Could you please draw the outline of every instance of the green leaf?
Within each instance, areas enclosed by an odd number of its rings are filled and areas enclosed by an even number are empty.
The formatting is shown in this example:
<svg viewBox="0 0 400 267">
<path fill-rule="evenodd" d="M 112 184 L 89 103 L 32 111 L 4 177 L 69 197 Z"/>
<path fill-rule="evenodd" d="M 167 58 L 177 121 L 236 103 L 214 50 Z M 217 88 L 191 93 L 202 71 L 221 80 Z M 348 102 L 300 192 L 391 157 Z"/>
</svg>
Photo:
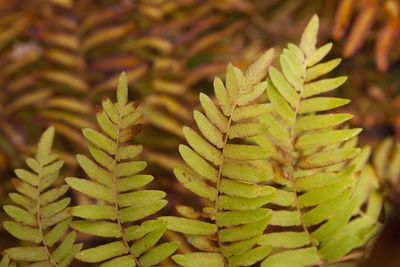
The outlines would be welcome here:
<svg viewBox="0 0 400 267">
<path fill-rule="evenodd" d="M 54 215 L 64 209 L 68 206 L 71 200 L 70 198 L 65 198 L 63 199 L 52 203 L 45 206 L 42 206 L 40 209 L 41 217 L 44 218 L 50 217 Z"/>
<path fill-rule="evenodd" d="M 262 262 L 261 266 L 264 267 L 285 267 L 283 266 L 292 267 L 300 267 L 316 263 L 319 259 L 316 248 L 314 247 L 308 247 L 310 248 L 305 248 L 293 250 L 289 250 L 272 255 Z"/>
<path fill-rule="evenodd" d="M 274 193 L 275 190 L 276 189 L 270 186 L 265 186 L 240 182 L 227 179 L 221 179 L 219 189 L 220 193 L 224 193 L 231 196 L 247 198 L 255 198 L 259 197 L 268 196 Z"/>
<path fill-rule="evenodd" d="M 85 221 L 81 220 L 79 221 L 74 221 L 70 223 L 70 226 L 74 229 L 80 232 L 96 236 L 105 237 L 115 237 L 117 238 L 121 236 L 121 233 L 119 227 L 117 223 L 115 223 L 104 221 Z"/>
<path fill-rule="evenodd" d="M 45 242 L 47 246 L 52 247 L 56 242 L 60 240 L 63 235 L 65 234 L 68 229 L 69 223 L 71 222 L 72 218 L 73 217 L 70 217 L 59 223 L 48 232 L 45 235 Z"/>
<path fill-rule="evenodd" d="M 222 210 L 224 209 L 227 210 L 246 210 L 259 208 L 268 203 L 273 199 L 273 194 L 268 195 L 255 198 L 246 198 L 223 195 L 219 196 L 218 204 L 218 208 Z"/>
<path fill-rule="evenodd" d="M 74 244 L 74 242 L 76 237 L 76 233 L 75 232 L 71 232 L 57 248 L 53 251 L 52 255 L 53 259 L 57 262 L 61 262 L 68 254 L 71 250 Z"/>
<path fill-rule="evenodd" d="M 237 255 L 242 255 L 247 252 L 250 251 L 257 242 L 261 235 L 258 235 L 254 237 L 243 241 L 242 241 L 231 243 L 228 245 L 222 245 L 221 249 L 222 249 L 223 254 L 225 257 L 229 257 Z"/>
<path fill-rule="evenodd" d="M 233 111 L 232 118 L 233 121 L 248 120 L 246 119 L 256 118 L 262 115 L 271 111 L 272 111 L 273 107 L 270 103 L 265 103 L 267 104 L 256 104 L 238 107 Z"/>
<path fill-rule="evenodd" d="M 204 114 L 196 110 L 195 110 L 193 114 L 194 119 L 199 129 L 205 138 L 216 147 L 220 148 L 224 145 L 224 141 L 222 133 L 210 122 Z"/>
<path fill-rule="evenodd" d="M 262 149 L 261 147 L 252 145 L 230 144 L 226 144 L 223 151 L 223 155 L 227 158 L 244 161 L 249 160 L 255 160 L 268 158 L 270 155 L 270 153 Z"/>
<path fill-rule="evenodd" d="M 339 58 L 335 58 L 337 59 L 333 59 L 327 62 L 321 63 L 316 65 L 311 68 L 308 68 L 306 71 L 306 77 L 305 82 L 309 82 L 317 78 L 330 72 L 334 69 L 341 63 L 341 59 Z"/>
<path fill-rule="evenodd" d="M 92 129 L 88 128 L 84 129 L 83 130 L 83 135 L 91 142 L 98 147 L 104 150 L 110 154 L 113 155 L 115 154 L 117 149 L 116 144 L 116 143 L 107 137 L 100 133 Z"/>
<path fill-rule="evenodd" d="M 76 178 L 71 177 L 67 177 L 65 180 L 72 188 L 93 198 L 98 199 L 104 200 L 111 204 L 114 202 L 113 191 L 101 185 L 87 180 Z"/>
<path fill-rule="evenodd" d="M 79 164 L 89 177 L 95 180 L 100 183 L 109 187 L 113 186 L 112 178 L 113 179 L 112 175 L 107 171 L 100 167 L 95 163 L 85 156 L 80 154 L 79 153 L 76 157 Z"/>
<path fill-rule="evenodd" d="M 33 186 L 37 186 L 38 184 L 39 178 L 38 180 L 38 175 L 35 174 L 31 172 L 27 171 L 23 169 L 17 169 L 14 171 L 17 176 L 17 177 Z"/>
<path fill-rule="evenodd" d="M 38 229 L 37 228 L 33 228 L 17 223 L 9 221 L 4 221 L 3 224 L 4 228 L 12 235 L 20 240 L 31 241 L 35 243 L 40 243 L 41 241 L 41 237 Z"/>
<path fill-rule="evenodd" d="M 231 113 L 233 106 L 233 104 L 229 97 L 224 85 L 221 79 L 217 77 L 214 80 L 213 84 L 215 95 L 220 106 L 221 106 L 223 113 L 227 116 L 229 116 Z"/>
<path fill-rule="evenodd" d="M 310 241 L 306 232 L 297 232 L 285 231 L 287 232 L 283 232 L 269 233 L 265 234 L 258 239 L 257 244 L 261 245 L 262 246 L 269 246 L 287 248 L 293 248 L 302 247 L 309 244 L 311 242 Z"/>
<path fill-rule="evenodd" d="M 260 134 L 265 132 L 267 130 L 267 126 L 265 124 L 261 123 L 239 123 L 231 126 L 229 132 L 229 137 L 230 139 L 237 138 L 243 138 L 252 137 Z"/>
<path fill-rule="evenodd" d="M 216 197 L 216 189 L 212 186 L 211 186 L 206 183 L 201 179 L 197 177 L 192 175 L 183 169 L 179 168 L 175 168 L 174 173 L 179 182 L 185 187 L 194 193 L 201 197 L 207 198 L 208 199 L 212 201 L 214 201 Z"/>
<path fill-rule="evenodd" d="M 296 131 L 298 132 L 312 130 L 317 129 L 321 129 L 335 126 L 344 122 L 351 119 L 354 115 L 344 113 L 342 114 L 338 113 L 340 114 L 333 114 L 313 115 L 303 116 L 297 119 L 296 124 Z"/>
<path fill-rule="evenodd" d="M 229 263 L 233 266 L 251 266 L 256 263 L 263 259 L 269 254 L 273 247 L 269 246 L 265 246 L 263 247 L 257 247 L 242 255 L 240 255 L 234 256 L 229 259 Z"/>
<path fill-rule="evenodd" d="M 302 97 L 305 98 L 324 93 L 332 90 L 337 88 L 343 84 L 347 79 L 347 77 L 345 76 L 341 76 L 341 77 L 326 79 L 320 80 L 306 84 L 304 87 Z"/>
<path fill-rule="evenodd" d="M 157 212 L 163 208 L 167 203 L 167 201 L 162 199 L 163 200 L 158 200 L 153 202 L 140 205 L 137 205 L 126 208 L 121 210 L 120 213 L 120 218 L 121 222 L 136 221 L 144 218 Z"/>
<path fill-rule="evenodd" d="M 191 149 L 187 146 L 183 145 L 179 145 L 179 151 L 184 161 L 195 171 L 203 177 L 208 180 L 215 182 L 217 181 L 218 171 L 204 160 L 204 159 Z M 226 149 L 225 147 L 224 154 Z"/>
<path fill-rule="evenodd" d="M 311 133 L 305 134 L 299 137 L 296 141 L 294 146 L 296 150 L 309 149 L 309 148 L 326 146 L 331 144 L 343 142 L 348 140 L 358 135 L 362 130 L 361 128 L 356 128 L 357 129 L 334 130 L 328 132 L 322 133 Z"/>
<path fill-rule="evenodd" d="M 101 107 L 97 106 L 96 107 L 96 117 L 98 124 L 103 131 L 110 137 L 113 139 L 116 139 L 118 134 L 118 128 L 109 118 L 106 114 L 106 113 Z"/>
<path fill-rule="evenodd" d="M 175 262 L 181 266 L 192 267 L 200 267 L 209 266 L 218 267 L 222 267 L 224 266 L 224 262 L 222 257 L 218 253 L 196 252 L 194 253 L 183 254 L 179 254 L 172 256 L 172 258 Z"/>
<path fill-rule="evenodd" d="M 75 206 L 69 209 L 69 213 L 73 215 L 74 216 L 86 219 L 92 220 L 96 220 L 105 219 L 114 220 L 116 219 L 114 207 L 103 205 L 94 205 L 88 204 L 90 205 L 81 205 Z"/>
<path fill-rule="evenodd" d="M 163 226 L 166 223 L 162 220 L 158 219 L 159 220 L 150 220 L 143 222 L 140 226 L 138 225 L 134 225 L 127 228 L 125 230 L 126 239 L 129 241 L 141 238 L 147 234 Z"/>
<path fill-rule="evenodd" d="M 157 190 L 140 190 L 138 191 L 121 194 L 118 195 L 118 205 L 121 207 L 125 207 L 133 205 L 138 205 L 156 201 L 161 199 L 165 197 L 166 196 L 165 192 Z"/>
<path fill-rule="evenodd" d="M 134 158 L 135 157 L 141 153 L 143 149 L 143 146 L 141 145 L 128 145 L 126 146 L 118 147 L 116 154 L 116 157 L 118 161 L 128 159 Z"/>
<path fill-rule="evenodd" d="M 132 176 L 121 178 L 117 180 L 117 187 L 119 192 L 123 192 L 142 187 L 150 183 L 150 182 L 154 180 L 154 177 L 150 175 L 135 175 L 133 176 Z"/>
<path fill-rule="evenodd" d="M 249 182 L 256 183 L 269 181 L 272 177 L 270 177 L 264 172 L 263 171 L 251 166 L 247 165 L 243 165 L 230 163 L 227 163 L 223 165 L 222 170 L 222 175 L 231 179 L 245 182 Z"/>
<path fill-rule="evenodd" d="M 39 261 L 43 261 L 48 259 L 48 255 L 45 248 L 43 247 L 30 247 L 24 246 L 26 247 L 13 247 L 5 250 L 5 254 L 9 256 L 10 259 L 17 261 L 35 261 L 33 262 Z"/>
<path fill-rule="evenodd" d="M 96 161 L 108 170 L 111 171 L 114 169 L 114 159 L 112 158 L 104 152 L 92 144 L 90 143 L 89 142 L 88 146 L 90 154 L 91 154 Z M 118 152 L 117 150 L 117 154 L 118 156 Z"/>
<path fill-rule="evenodd" d="M 347 104 L 351 101 L 350 100 L 342 98 L 328 97 L 315 97 L 313 98 L 301 100 L 298 111 L 299 114 L 312 113 L 312 112 L 325 111 L 339 107 Z"/>
<path fill-rule="evenodd" d="M 249 93 L 240 95 L 236 101 L 236 104 L 239 106 L 244 106 L 254 101 L 262 95 L 267 87 L 268 83 L 269 82 L 265 81 L 259 83 L 254 86 L 253 87 L 253 91 L 252 91 Z"/>
<path fill-rule="evenodd" d="M 117 99 L 118 103 L 121 108 L 127 103 L 128 97 L 128 87 L 127 76 L 125 72 L 122 72 L 118 80 L 117 89 Z"/>
<path fill-rule="evenodd" d="M 118 163 L 116 166 L 116 173 L 117 177 L 119 177 L 130 176 L 138 173 L 142 171 L 146 168 L 147 164 L 147 162 L 143 161 L 131 161 L 133 162 L 128 162 Z"/>
<path fill-rule="evenodd" d="M 301 37 L 300 46 L 300 47 L 304 52 L 307 57 L 309 57 L 313 54 L 314 54 L 316 49 L 315 47 L 317 42 L 317 38 L 319 26 L 319 19 L 317 15 L 314 15 L 307 25 Z"/>
<path fill-rule="evenodd" d="M 310 67 L 319 62 L 328 54 L 332 47 L 332 43 L 328 43 L 323 46 L 319 48 L 313 53 L 309 57 L 307 61 L 307 67 Z"/>
<path fill-rule="evenodd" d="M 269 70 L 269 74 L 272 81 L 275 87 L 276 88 L 277 88 L 279 92 L 293 108 L 297 107 L 299 100 L 299 96 L 297 93 L 284 77 L 276 68 L 270 66 Z"/>
<path fill-rule="evenodd" d="M 131 249 L 135 256 L 138 257 L 148 250 L 152 248 L 159 240 L 163 235 L 167 227 L 167 222 L 163 221 L 161 221 L 162 223 L 158 228 L 151 232 L 141 239 L 135 242 L 131 247 Z"/>
<path fill-rule="evenodd" d="M 300 158 L 297 164 L 300 168 L 305 169 L 311 169 L 324 167 L 345 161 L 354 157 L 359 154 L 361 150 L 357 148 L 344 148 L 331 151 L 326 151 L 312 154 L 304 156 Z"/>
<path fill-rule="evenodd" d="M 262 220 L 239 226 L 232 228 L 228 228 L 219 230 L 218 232 L 219 240 L 222 242 L 232 242 L 245 240 L 253 237 L 263 233 L 269 222 L 271 217 L 271 213 L 267 213 L 269 214 L 264 218 Z"/>
<path fill-rule="evenodd" d="M 289 105 L 279 93 L 272 83 L 269 83 L 267 89 L 268 97 L 273 105 L 277 113 L 284 119 L 288 122 L 291 123 L 295 116 L 295 112 L 291 109 Z"/>
<path fill-rule="evenodd" d="M 169 242 L 158 246 L 154 248 L 148 252 L 139 259 L 139 260 L 143 267 L 152 266 L 158 263 L 162 260 L 168 257 L 173 253 L 176 251 L 179 246 L 179 242 Z"/>
<path fill-rule="evenodd" d="M 251 64 L 248 68 L 245 75 L 246 79 L 250 86 L 260 82 L 265 76 L 274 58 L 275 51 L 272 47 L 271 49 L 267 50 L 264 54 Z"/>
<path fill-rule="evenodd" d="M 11 205 L 6 205 L 2 207 L 6 213 L 16 221 L 24 224 L 28 226 L 36 226 L 37 224 L 36 217 L 23 209 L 22 208 Z"/>
<path fill-rule="evenodd" d="M 62 185 L 62 186 L 51 189 L 47 191 L 40 196 L 40 205 L 43 206 L 54 201 L 63 195 L 68 191 L 69 187 L 68 185 Z"/>
<path fill-rule="evenodd" d="M 300 221 L 299 214 L 297 211 L 287 211 L 283 210 L 281 211 L 277 211 L 273 210 L 272 215 L 272 217 L 270 223 L 271 225 L 284 226 L 295 226 L 300 225 Z"/>
<path fill-rule="evenodd" d="M 220 158 L 221 156 L 221 152 L 205 140 L 192 129 L 188 127 L 183 127 L 183 132 L 187 141 L 192 148 L 199 154 L 206 159 L 210 161 L 216 165 L 219 165 Z"/>
<path fill-rule="evenodd" d="M 267 217 L 272 215 L 270 215 L 271 211 L 266 209 L 260 208 L 254 210 L 240 211 L 235 211 L 221 212 L 217 214 L 216 221 L 219 227 L 228 226 L 233 226 L 243 224 L 247 224 L 253 222 L 257 222 Z"/>
<path fill-rule="evenodd" d="M 131 255 L 127 255 L 125 256 L 121 256 L 113 259 L 109 261 L 105 262 L 100 265 L 100 267 L 113 267 L 117 266 L 126 267 L 134 267 L 137 265 Z"/>
<path fill-rule="evenodd" d="M 54 127 L 50 127 L 46 129 L 46 130 L 42 135 L 38 143 L 37 148 L 36 154 L 35 156 L 38 161 L 44 165 L 48 163 L 47 159 L 51 151 L 51 149 L 53 142 L 55 131 Z"/>
<path fill-rule="evenodd" d="M 218 108 L 210 98 L 206 95 L 202 93 L 201 92 L 199 98 L 202 106 L 207 117 L 220 131 L 225 132 L 227 131 L 228 125 L 228 120 L 224 115 Z"/>
<path fill-rule="evenodd" d="M 79 260 L 84 262 L 88 262 L 92 263 L 99 262 L 118 256 L 128 253 L 128 248 L 125 247 L 122 241 L 118 241 L 114 242 L 103 245 L 88 249 L 83 250 L 79 252 L 75 255 L 75 258 Z"/>
<path fill-rule="evenodd" d="M 177 217 L 171 216 L 161 216 L 163 217 L 159 217 L 159 219 L 167 221 L 167 229 L 170 230 L 186 234 L 195 235 L 210 235 L 216 232 L 217 232 L 217 226 L 214 224 L 212 224 L 195 220 Z"/>
</svg>

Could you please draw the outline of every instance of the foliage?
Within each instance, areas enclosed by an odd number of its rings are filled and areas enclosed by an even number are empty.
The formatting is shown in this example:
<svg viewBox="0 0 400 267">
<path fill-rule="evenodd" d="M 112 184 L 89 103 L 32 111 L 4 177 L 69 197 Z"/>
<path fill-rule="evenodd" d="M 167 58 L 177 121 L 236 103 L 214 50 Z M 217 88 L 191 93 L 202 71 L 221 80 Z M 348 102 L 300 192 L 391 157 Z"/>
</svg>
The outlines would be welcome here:
<svg viewBox="0 0 400 267">
<path fill-rule="evenodd" d="M 16 169 L 15 173 L 18 178 L 14 178 L 12 182 L 15 188 L 18 193 L 10 193 L 9 198 L 18 205 L 6 205 L 2 208 L 15 221 L 7 221 L 3 222 L 3 226 L 10 234 L 19 239 L 28 242 L 28 246 L 14 247 L 4 250 L 5 256 L 0 266 L 14 266 L 8 261 L 25 262 L 34 263 L 41 266 L 68 266 L 73 259 L 75 254 L 82 248 L 82 244 L 74 244 L 76 235 L 74 231 L 65 236 L 72 216 L 66 211 L 71 199 L 66 197 L 59 200 L 68 190 L 68 185 L 53 186 L 57 181 L 60 170 L 64 162 L 57 159 L 57 155 L 51 153 L 51 149 L 54 137 L 54 127 L 49 127 L 42 135 L 37 146 L 37 151 L 35 157 L 26 159 L 26 163 L 31 170 Z"/>
<path fill-rule="evenodd" d="M 378 218 L 380 214 L 382 198 L 376 191 L 378 185 L 372 169 L 364 165 L 369 155 L 369 148 L 361 150 L 355 147 L 360 129 L 335 129 L 352 116 L 348 114 L 317 114 L 348 103 L 346 99 L 326 97 L 312 97 L 332 90 L 344 83 L 346 77 L 316 80 L 321 76 L 328 73 L 341 62 L 337 59 L 320 64 L 333 45 L 327 44 L 317 49 L 318 18 L 314 16 L 304 31 L 299 46 L 290 43 L 280 57 L 282 72 L 273 67 L 269 67 L 269 80 L 260 83 L 271 61 L 271 50 L 250 66 L 245 75 L 237 68 L 231 65 L 227 69 L 225 85 L 217 77 L 213 83 L 218 106 L 202 93 L 199 98 L 205 114 L 195 110 L 194 117 L 202 136 L 190 128 L 184 128 L 185 137 L 191 148 L 181 145 L 180 152 L 188 167 L 174 169 L 175 176 L 185 187 L 199 196 L 209 200 L 201 213 L 188 206 L 177 206 L 178 213 L 188 218 L 172 217 L 161 217 L 168 221 L 168 229 L 183 233 L 191 244 L 202 252 L 176 255 L 172 257 L 181 266 L 203 266 L 212 261 L 213 266 L 223 266 L 226 258 L 231 266 L 249 266 L 263 259 L 261 266 L 300 266 L 318 264 L 339 259 L 355 248 L 361 246 L 379 230 Z M 251 103 L 266 90 L 270 103 L 256 105 Z M 263 234 L 268 224 L 281 227 L 281 231 Z M 255 142 L 259 145 L 240 144 L 240 140 L 245 138 Z M 366 212 L 360 211 L 365 202 L 368 207 Z M 207 218 L 210 222 L 199 221 L 200 217 Z M 275 204 L 268 209 L 268 203 Z M 297 231 L 293 231 L 293 227 L 298 227 Z"/>
<path fill-rule="evenodd" d="M 139 174 L 146 168 L 146 162 L 133 160 L 142 150 L 142 146 L 124 144 L 140 132 L 141 126 L 138 122 L 140 118 L 140 110 L 136 101 L 127 103 L 128 95 L 128 87 L 126 74 L 122 73 L 118 82 L 116 103 L 112 103 L 109 98 L 103 96 L 102 107 L 97 108 L 97 121 L 103 133 L 87 128 L 82 131 L 88 141 L 89 151 L 95 162 L 82 154 L 77 155 L 77 160 L 91 180 L 69 177 L 65 181 L 74 189 L 95 199 L 106 203 L 74 206 L 69 212 L 74 216 L 83 219 L 71 222 L 70 226 L 76 230 L 84 233 L 106 238 L 117 238 L 118 241 L 108 242 L 103 245 L 81 251 L 74 257 L 85 262 L 105 262 L 100 266 L 152 266 L 172 254 L 177 248 L 179 243 L 175 242 L 165 243 L 156 247 L 153 247 L 163 235 L 166 229 L 166 222 L 159 220 L 148 220 L 139 225 L 126 225 L 130 222 L 136 222 L 155 213 L 164 207 L 167 203 L 164 192 L 157 190 L 137 190 L 155 179 L 150 175 Z M 128 243 L 134 241 L 132 245 Z"/>
<path fill-rule="evenodd" d="M 343 51 L 344 57 L 349 57 L 355 54 L 360 47 L 367 39 L 371 29 L 374 25 L 378 17 L 380 16 L 385 18 L 384 24 L 377 34 L 375 41 L 375 58 L 377 70 L 386 71 L 389 69 L 389 58 L 391 50 L 397 39 L 399 34 L 400 20 L 399 14 L 400 10 L 400 2 L 396 0 L 385 1 L 373 0 L 353 1 L 355 0 L 341 0 L 338 6 L 332 31 L 332 37 L 337 40 L 343 38 L 352 18 L 355 7 L 359 7 L 360 10 L 355 19 L 348 36 Z"/>
</svg>

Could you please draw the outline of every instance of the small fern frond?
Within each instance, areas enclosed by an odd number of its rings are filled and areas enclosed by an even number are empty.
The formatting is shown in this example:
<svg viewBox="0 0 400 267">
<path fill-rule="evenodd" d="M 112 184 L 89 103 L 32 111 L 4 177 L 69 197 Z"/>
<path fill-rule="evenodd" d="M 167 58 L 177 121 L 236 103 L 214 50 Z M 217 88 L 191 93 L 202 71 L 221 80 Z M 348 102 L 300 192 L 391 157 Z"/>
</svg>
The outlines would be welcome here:
<svg viewBox="0 0 400 267">
<path fill-rule="evenodd" d="M 373 161 L 373 165 L 378 177 L 380 183 L 384 185 L 389 187 L 387 192 L 396 194 L 400 193 L 400 141 L 395 141 L 389 137 L 382 142 L 377 149 L 374 154 Z"/>
<path fill-rule="evenodd" d="M 146 167 L 147 163 L 143 161 L 137 161 L 133 159 L 142 152 L 142 146 L 125 144 L 140 132 L 141 126 L 138 122 L 140 117 L 140 110 L 137 102 L 127 103 L 128 97 L 128 89 L 126 73 L 122 73 L 118 82 L 116 103 L 112 103 L 109 98 L 103 96 L 102 107 L 97 108 L 97 121 L 103 133 L 90 129 L 84 129 L 83 134 L 89 142 L 88 147 L 93 160 L 83 155 L 77 155 L 78 163 L 86 173 L 90 180 L 70 177 L 66 179 L 67 183 L 76 190 L 98 201 L 98 204 L 82 205 L 71 208 L 70 213 L 74 216 L 82 219 L 70 223 L 71 227 L 81 232 L 100 237 L 118 239 L 100 246 L 83 250 L 74 257 L 85 262 L 105 262 L 100 266 L 150 266 L 156 264 L 173 253 L 179 245 L 177 242 L 170 242 L 154 247 L 166 230 L 166 222 L 161 220 L 148 220 L 139 225 L 128 225 L 127 223 L 136 222 L 156 213 L 164 207 L 167 203 L 164 192 L 156 190 L 137 190 L 150 183 L 154 178 L 150 175 L 140 174 Z"/>
<path fill-rule="evenodd" d="M 68 185 L 63 185 L 49 189 L 57 180 L 63 161 L 57 159 L 57 155 L 51 153 L 51 149 L 55 131 L 53 127 L 49 127 L 43 134 L 38 143 L 36 154 L 34 158 L 29 158 L 25 161 L 31 170 L 18 169 L 14 170 L 17 177 L 11 180 L 18 193 L 10 193 L 9 198 L 18 205 L 6 205 L 3 207 L 5 211 L 14 221 L 5 221 L 3 224 L 5 229 L 16 238 L 24 241 L 28 241 L 31 245 L 27 246 L 10 248 L 5 250 L 5 257 L 2 262 L 5 266 L 9 266 L 9 259 L 18 262 L 22 261 L 43 266 L 68 266 L 73 259 L 74 255 L 82 248 L 82 244 L 74 244 L 76 233 L 72 232 L 67 235 L 61 243 L 61 241 L 68 229 L 68 225 L 71 220 L 71 216 L 67 211 L 70 202 L 70 198 L 64 198 L 57 200 L 65 194 L 68 189 Z M 59 246 L 54 246 L 59 242 Z"/>
<path fill-rule="evenodd" d="M 272 154 L 269 160 L 253 162 L 254 165 L 264 169 L 273 179 L 273 186 L 277 188 L 273 201 L 271 225 L 282 227 L 282 231 L 265 234 L 256 241 L 259 245 L 276 247 L 268 258 L 262 262 L 262 267 L 319 265 L 344 256 L 354 248 L 361 246 L 379 227 L 378 217 L 380 213 L 382 198 L 376 191 L 377 182 L 370 166 L 364 167 L 369 155 L 369 148 L 356 148 L 357 136 L 362 129 L 337 128 L 343 123 L 351 119 L 352 115 L 339 113 L 331 114 L 327 111 L 348 103 L 347 99 L 317 96 L 335 89 L 346 81 L 347 77 L 320 78 L 340 64 L 340 59 L 334 59 L 327 62 L 321 62 L 331 49 L 332 43 L 316 48 L 318 30 L 319 26 L 318 17 L 314 16 L 305 29 L 299 45 L 289 44 L 280 57 L 281 72 L 272 66 L 269 71 L 268 97 L 273 107 L 273 111 L 262 116 L 258 119 L 269 127 L 266 133 L 250 139 Z M 361 208 L 367 204 L 367 211 L 363 212 Z"/>
<path fill-rule="evenodd" d="M 251 165 L 250 161 L 265 159 L 271 154 L 257 146 L 242 144 L 244 139 L 256 136 L 264 132 L 267 127 L 255 119 L 259 116 L 265 114 L 273 110 L 271 104 L 254 104 L 255 100 L 262 95 L 267 87 L 268 82 L 262 80 L 266 74 L 274 56 L 274 50 L 270 49 L 248 68 L 246 75 L 238 68 L 230 64 L 227 69 L 225 86 L 219 77 L 214 79 L 214 87 L 217 103 L 204 94 L 200 93 L 200 101 L 204 112 L 194 110 L 194 117 L 200 134 L 191 128 L 184 126 L 183 131 L 189 146 L 180 145 L 179 152 L 187 165 L 182 168 L 174 168 L 174 174 L 182 185 L 200 197 L 207 203 L 201 212 L 186 206 L 178 206 L 177 211 L 186 218 L 170 216 L 161 218 L 168 222 L 168 229 L 185 234 L 190 244 L 197 248 L 200 252 L 176 255 L 171 258 L 181 266 L 224 266 L 227 260 L 231 266 L 254 264 L 264 258 L 270 251 L 270 247 L 254 247 L 257 237 L 263 233 L 271 218 L 271 211 L 261 207 L 272 200 L 274 188 L 263 185 L 272 178 L 267 175 L 260 169 Z M 243 246 L 248 248 L 245 252 Z"/>
</svg>

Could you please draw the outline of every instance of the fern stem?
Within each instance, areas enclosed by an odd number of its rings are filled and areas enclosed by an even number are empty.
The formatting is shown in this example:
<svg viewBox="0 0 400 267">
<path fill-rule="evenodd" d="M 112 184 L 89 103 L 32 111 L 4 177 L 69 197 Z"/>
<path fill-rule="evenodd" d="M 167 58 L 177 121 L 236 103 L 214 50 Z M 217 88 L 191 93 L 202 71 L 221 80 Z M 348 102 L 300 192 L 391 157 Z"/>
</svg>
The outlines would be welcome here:
<svg viewBox="0 0 400 267">
<path fill-rule="evenodd" d="M 224 137 L 223 145 L 221 150 L 221 154 L 219 162 L 219 166 L 217 179 L 216 190 L 216 194 L 215 207 L 214 205 L 215 211 L 215 222 L 218 228 L 217 218 L 218 210 L 218 203 L 219 191 L 220 181 L 222 174 L 222 169 L 224 162 L 224 150 L 226 145 L 228 141 L 229 133 L 232 121 L 232 114 L 236 107 L 236 100 L 233 104 L 233 107 L 229 117 L 229 119 L 226 133 Z M 224 265 L 227 266 L 227 263 L 225 257 L 222 252 L 222 249 L 221 249 L 222 245 L 220 241 L 218 233 L 217 234 L 217 239 L 218 245 L 221 250 L 220 250 L 221 255 L 224 261 Z"/>
<path fill-rule="evenodd" d="M 294 177 L 295 167 L 295 163 L 293 163 L 294 146 L 295 138 L 294 134 L 298 111 L 302 97 L 306 75 L 307 64 L 307 60 L 305 57 L 303 64 L 303 69 L 302 82 L 299 94 L 299 98 L 295 109 L 295 113 L 293 121 L 291 125 L 290 134 L 290 155 L 288 160 L 289 170 L 289 177 L 292 187 L 295 199 L 295 204 L 297 212 L 298 212 L 301 225 L 305 233 L 306 233 L 311 246 L 316 248 L 317 254 L 320 260 L 321 260 L 318 264 L 318 266 L 324 266 L 324 261 L 322 260 L 318 250 L 318 247 L 311 236 L 306 225 L 305 224 L 304 220 L 299 203 L 295 179 Z"/>
<path fill-rule="evenodd" d="M 134 260 L 136 264 L 136 266 L 141 267 L 141 265 L 139 261 L 132 251 L 125 236 L 125 235 L 120 218 L 119 212 L 118 199 L 117 177 L 116 172 L 117 162 L 118 162 L 117 158 L 117 154 L 115 152 L 114 158 L 113 171 L 112 176 L 113 174 L 113 191 L 115 214 L 117 221 L 118 226 L 124 246 L 128 249 L 129 253 L 132 257 Z M 120 143 L 120 139 L 121 119 L 121 113 L 119 110 L 118 114 L 118 118 L 116 143 L 116 147 L 118 148 Z"/>
<path fill-rule="evenodd" d="M 41 240 L 42 243 L 47 255 L 48 255 L 50 262 L 56 267 L 58 266 L 56 262 L 51 255 L 51 254 L 45 241 L 45 239 L 41 223 L 40 200 L 40 187 L 42 175 L 43 165 L 44 164 L 40 163 L 40 168 L 38 174 L 38 181 L 37 192 L 36 212 L 37 210 L 36 217 L 36 221 L 37 219 L 39 233 Z"/>
</svg>

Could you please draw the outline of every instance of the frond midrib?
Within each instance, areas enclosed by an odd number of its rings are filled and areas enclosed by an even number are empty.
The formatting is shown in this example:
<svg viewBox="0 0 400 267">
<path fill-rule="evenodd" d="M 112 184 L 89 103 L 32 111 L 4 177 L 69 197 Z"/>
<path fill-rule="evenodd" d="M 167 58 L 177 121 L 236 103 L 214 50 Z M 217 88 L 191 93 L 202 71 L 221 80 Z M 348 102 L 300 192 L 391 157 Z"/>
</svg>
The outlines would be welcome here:
<svg viewBox="0 0 400 267">
<path fill-rule="evenodd" d="M 41 239 L 41 243 L 42 243 L 47 255 L 48 255 L 49 259 L 54 266 L 57 267 L 58 265 L 54 259 L 53 258 L 45 241 L 45 237 L 43 231 L 41 223 L 41 215 L 40 208 L 41 210 L 40 199 L 40 186 L 42 177 L 42 173 L 43 167 L 44 167 L 42 162 L 40 162 L 40 167 L 38 173 L 38 182 L 37 189 L 36 208 L 36 217 L 38 225 L 39 234 Z"/>
<path fill-rule="evenodd" d="M 228 141 L 229 137 L 229 133 L 232 121 L 232 115 L 237 105 L 235 100 L 232 106 L 232 110 L 230 113 L 225 135 L 222 148 L 220 157 L 218 173 L 217 177 L 216 192 L 215 207 L 214 205 L 215 211 L 215 223 L 217 227 L 218 230 L 219 230 L 217 219 L 218 217 L 218 206 L 219 190 L 220 182 L 222 174 L 222 170 L 224 162 L 224 150 Z M 220 241 L 218 232 L 217 233 L 217 239 L 218 245 L 220 249 L 220 253 L 223 259 L 225 267 L 226 266 L 227 266 L 226 258 L 223 254 L 222 249 L 222 245 Z"/>
<path fill-rule="evenodd" d="M 303 67 L 302 82 L 299 93 L 299 98 L 295 108 L 294 117 L 290 127 L 290 150 L 289 157 L 287 161 L 289 168 L 289 178 L 292 188 L 294 195 L 294 199 L 297 212 L 299 215 L 300 223 L 303 229 L 306 234 L 311 246 L 316 248 L 316 253 L 319 259 L 318 266 L 323 266 L 324 262 L 319 252 L 318 247 L 311 236 L 306 225 L 305 224 L 303 216 L 299 202 L 298 197 L 294 175 L 295 168 L 297 167 L 295 162 L 293 164 L 294 147 L 295 139 L 296 141 L 295 134 L 296 122 L 298 114 L 298 110 L 301 102 L 306 78 L 307 60 L 306 54 L 304 56 Z"/>
<path fill-rule="evenodd" d="M 118 193 L 119 195 L 117 184 L 117 180 L 118 178 L 116 172 L 117 163 L 118 163 L 117 157 L 117 153 L 115 153 L 113 159 L 114 161 L 112 174 L 113 180 L 113 189 L 114 205 L 114 209 L 116 218 L 122 241 L 124 245 L 128 250 L 129 254 L 131 255 L 134 260 L 136 264 L 136 266 L 141 267 L 141 265 L 138 259 L 133 253 L 127 240 L 122 225 L 119 213 L 118 198 Z M 120 140 L 121 120 L 122 120 L 121 113 L 122 112 L 118 111 L 117 135 L 116 138 L 116 148 L 118 149 L 120 144 Z"/>
</svg>

